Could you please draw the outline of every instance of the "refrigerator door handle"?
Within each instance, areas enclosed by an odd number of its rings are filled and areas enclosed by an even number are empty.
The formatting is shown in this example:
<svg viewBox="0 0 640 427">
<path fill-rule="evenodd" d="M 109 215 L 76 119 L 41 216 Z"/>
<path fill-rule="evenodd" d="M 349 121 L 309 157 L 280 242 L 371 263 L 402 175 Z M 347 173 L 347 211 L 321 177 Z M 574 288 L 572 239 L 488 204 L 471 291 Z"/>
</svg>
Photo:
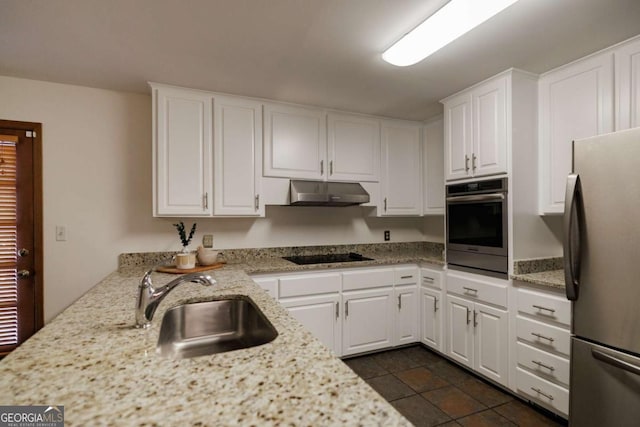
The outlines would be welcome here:
<svg viewBox="0 0 640 427">
<path fill-rule="evenodd" d="M 633 364 L 617 358 L 596 349 L 591 349 L 592 356 L 597 359 L 603 362 L 626 371 L 632 373 L 636 375 L 640 375 L 640 367 Z"/>
<path fill-rule="evenodd" d="M 580 221 L 581 217 L 580 208 L 582 192 L 581 187 L 580 178 L 578 174 L 568 174 L 565 198 L 564 225 L 563 230 L 564 234 L 563 239 L 564 265 L 565 282 L 567 298 L 575 301 L 578 297 L 580 261 Z"/>
</svg>

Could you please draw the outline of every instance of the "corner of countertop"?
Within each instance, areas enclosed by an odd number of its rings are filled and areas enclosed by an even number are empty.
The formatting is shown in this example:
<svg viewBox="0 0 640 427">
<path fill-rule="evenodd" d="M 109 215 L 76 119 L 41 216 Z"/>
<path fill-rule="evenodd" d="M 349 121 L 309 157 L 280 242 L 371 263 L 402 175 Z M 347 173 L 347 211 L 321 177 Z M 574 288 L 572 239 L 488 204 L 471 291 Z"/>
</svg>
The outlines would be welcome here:
<svg viewBox="0 0 640 427">
<path fill-rule="evenodd" d="M 509 277 L 513 280 L 551 288 L 559 290 L 565 290 L 563 263 L 563 257 L 551 257 L 549 258 L 539 258 L 518 260 L 514 261 L 513 270 L 513 274 Z"/>
</svg>

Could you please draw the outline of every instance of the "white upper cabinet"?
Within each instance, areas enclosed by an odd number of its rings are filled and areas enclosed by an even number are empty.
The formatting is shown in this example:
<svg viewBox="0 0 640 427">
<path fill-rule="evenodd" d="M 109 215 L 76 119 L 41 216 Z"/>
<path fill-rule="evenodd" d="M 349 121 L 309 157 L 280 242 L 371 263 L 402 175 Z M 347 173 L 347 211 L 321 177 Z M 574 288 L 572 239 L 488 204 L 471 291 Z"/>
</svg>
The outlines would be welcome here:
<svg viewBox="0 0 640 427">
<path fill-rule="evenodd" d="M 444 215 L 445 197 L 444 168 L 444 120 L 441 118 L 427 124 L 423 128 L 423 159 L 422 163 L 423 169 L 423 215 Z"/>
<path fill-rule="evenodd" d="M 204 92 L 167 87 L 152 84 L 153 104 L 153 182 L 154 216 L 209 216 L 212 212 L 211 194 L 212 174 L 212 96 Z"/>
<path fill-rule="evenodd" d="M 260 201 L 261 164 L 262 154 L 262 104 L 255 101 L 232 97 L 216 96 L 214 103 L 214 197 L 213 215 L 218 216 L 264 216 L 264 206 Z"/>
<path fill-rule="evenodd" d="M 382 165 L 381 184 L 381 215 L 385 216 L 398 215 L 420 215 L 422 210 L 421 161 L 421 128 L 416 124 L 405 122 L 386 120 L 381 124 L 382 144 L 382 152 L 381 161 Z"/>
<path fill-rule="evenodd" d="M 445 176 L 447 180 L 452 180 L 507 173 L 507 117 L 506 104 L 508 75 L 501 75 L 493 79 L 475 86 L 470 89 L 443 100 L 445 119 Z"/>
<path fill-rule="evenodd" d="M 328 180 L 367 181 L 377 182 L 379 178 L 380 152 L 380 125 L 379 120 L 361 116 L 337 113 L 329 113 L 327 117 L 328 161 Z"/>
<path fill-rule="evenodd" d="M 327 175 L 326 154 L 327 150 L 326 139 L 326 116 L 324 110 L 303 107 L 275 104 L 264 104 L 264 176 L 275 177 L 307 179 L 325 179 Z"/>
<path fill-rule="evenodd" d="M 624 44 L 614 51 L 615 62 L 616 105 L 616 130 L 621 130 L 640 126 L 640 37 L 636 39 Z"/>
<path fill-rule="evenodd" d="M 539 168 L 540 183 L 539 206 L 540 214 L 563 214 L 566 181 L 567 175 L 571 172 L 572 156 L 572 141 L 613 131 L 613 86 L 613 55 L 610 51 L 572 63 L 541 76 L 539 83 Z"/>
</svg>

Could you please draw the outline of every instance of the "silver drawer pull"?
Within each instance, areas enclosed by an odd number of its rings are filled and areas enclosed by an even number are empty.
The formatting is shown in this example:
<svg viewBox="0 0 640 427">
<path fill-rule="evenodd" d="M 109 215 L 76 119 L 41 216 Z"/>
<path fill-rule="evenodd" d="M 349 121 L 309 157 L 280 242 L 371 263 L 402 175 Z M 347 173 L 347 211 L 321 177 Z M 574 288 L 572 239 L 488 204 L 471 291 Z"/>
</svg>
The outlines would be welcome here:
<svg viewBox="0 0 640 427">
<path fill-rule="evenodd" d="M 406 276 L 401 276 L 401 279 L 409 279 L 414 277 L 412 275 L 408 275 Z"/>
<path fill-rule="evenodd" d="M 540 367 L 545 368 L 553 372 L 554 370 L 555 372 L 555 368 L 551 366 L 549 366 L 539 361 L 532 360 L 532 363 L 537 365 Z"/>
<path fill-rule="evenodd" d="M 537 388 L 533 387 L 531 387 L 532 390 L 541 395 L 549 399 L 550 400 L 554 400 L 554 397 L 544 392 Z"/>
<path fill-rule="evenodd" d="M 434 311 L 435 313 L 438 309 L 437 305 L 438 301 L 438 298 L 434 298 Z"/>
<path fill-rule="evenodd" d="M 547 337 L 543 335 L 533 332 L 531 332 L 531 336 L 532 335 L 540 339 L 548 340 L 551 343 L 555 341 L 555 339 L 550 337 Z"/>
<path fill-rule="evenodd" d="M 553 309 L 537 305 L 533 304 L 532 307 L 538 309 L 538 310 L 542 310 L 547 311 L 553 314 L 554 312 L 555 314 L 555 309 Z"/>
<path fill-rule="evenodd" d="M 478 290 L 473 288 L 465 287 L 462 288 L 467 292 L 479 293 L 478 292 Z"/>
<path fill-rule="evenodd" d="M 423 276 L 423 280 L 430 282 L 434 283 L 432 282 L 434 282 L 434 278 L 426 276 Z"/>
</svg>

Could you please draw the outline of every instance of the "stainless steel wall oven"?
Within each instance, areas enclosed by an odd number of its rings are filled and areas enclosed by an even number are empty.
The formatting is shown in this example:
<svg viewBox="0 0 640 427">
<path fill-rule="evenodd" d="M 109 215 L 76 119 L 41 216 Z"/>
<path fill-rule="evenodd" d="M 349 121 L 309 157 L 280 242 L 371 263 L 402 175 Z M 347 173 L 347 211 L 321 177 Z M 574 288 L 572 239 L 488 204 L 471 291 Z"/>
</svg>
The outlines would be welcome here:
<svg viewBox="0 0 640 427">
<path fill-rule="evenodd" d="M 446 219 L 447 265 L 451 268 L 498 277 L 506 278 L 508 274 L 508 229 L 507 178 L 481 181 L 447 185 L 446 190 L 446 202 L 447 208 Z"/>
</svg>

